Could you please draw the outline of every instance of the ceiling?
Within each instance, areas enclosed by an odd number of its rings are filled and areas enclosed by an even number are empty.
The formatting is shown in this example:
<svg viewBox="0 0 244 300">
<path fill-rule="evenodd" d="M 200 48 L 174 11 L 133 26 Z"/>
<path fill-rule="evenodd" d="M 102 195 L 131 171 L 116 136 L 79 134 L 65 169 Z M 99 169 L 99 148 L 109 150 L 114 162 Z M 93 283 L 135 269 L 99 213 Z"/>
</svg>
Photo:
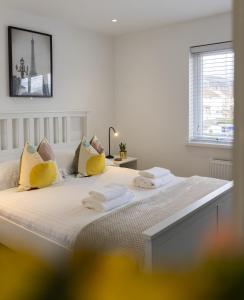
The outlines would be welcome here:
<svg viewBox="0 0 244 300">
<path fill-rule="evenodd" d="M 117 35 L 127 33 L 133 31 L 143 30 L 154 27 L 158 27 L 166 24 L 194 19 L 226 12 L 231 11 L 231 0 L 67 0 L 1 0 L 0 4 L 8 8 L 12 8 L 39 15 L 42 15 L 65 20 L 66 21 L 85 28 L 110 35 Z M 116 24 L 110 21 L 115 18 L 119 20 Z"/>
</svg>

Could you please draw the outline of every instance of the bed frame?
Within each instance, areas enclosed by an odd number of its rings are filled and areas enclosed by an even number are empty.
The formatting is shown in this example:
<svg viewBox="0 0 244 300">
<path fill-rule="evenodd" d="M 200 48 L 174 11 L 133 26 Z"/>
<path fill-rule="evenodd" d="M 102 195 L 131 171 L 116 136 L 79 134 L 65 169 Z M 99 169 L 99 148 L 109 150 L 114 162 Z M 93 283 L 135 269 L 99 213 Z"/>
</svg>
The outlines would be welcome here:
<svg viewBox="0 0 244 300">
<path fill-rule="evenodd" d="M 145 266 L 148 268 L 155 268 L 162 266 L 175 264 L 179 265 L 191 263 L 198 259 L 202 252 L 204 239 L 211 233 L 211 235 L 218 235 L 224 223 L 228 221 L 232 215 L 232 194 L 233 182 L 228 182 L 227 184 L 195 202 L 195 203 L 189 206 L 153 227 L 147 230 L 143 233 L 145 240 Z M 36 145 L 45 136 L 55 148 L 73 148 L 78 145 L 82 135 L 87 133 L 88 111 L 77 111 L 75 112 L 34 112 L 0 113 L 0 161 L 4 161 L 16 158 L 20 155 L 24 144 L 27 140 Z M 0 217 L 0 243 L 11 249 L 16 250 L 21 247 L 46 259 L 52 263 L 59 263 L 61 259 L 68 258 L 72 251 L 49 239 L 41 235 L 31 231 L 3 217 Z"/>
<path fill-rule="evenodd" d="M 88 122 L 87 117 L 90 111 L 63 111 L 61 112 L 28 112 L 0 113 L 0 161 L 4 161 L 13 158 L 18 158 L 22 151 L 25 143 L 27 141 L 36 146 L 39 144 L 42 138 L 46 137 L 53 148 L 69 148 L 73 147 L 79 143 L 82 135 L 87 135 L 87 126 Z"/>
</svg>

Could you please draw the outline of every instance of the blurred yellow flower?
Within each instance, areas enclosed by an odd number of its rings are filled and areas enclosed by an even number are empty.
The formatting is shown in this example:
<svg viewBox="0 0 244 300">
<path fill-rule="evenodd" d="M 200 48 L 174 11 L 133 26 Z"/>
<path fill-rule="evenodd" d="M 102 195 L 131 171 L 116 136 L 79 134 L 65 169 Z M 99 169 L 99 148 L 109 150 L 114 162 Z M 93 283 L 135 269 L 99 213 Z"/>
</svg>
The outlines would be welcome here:
<svg viewBox="0 0 244 300">
<path fill-rule="evenodd" d="M 164 299 L 169 300 L 187 300 L 244 299 L 244 255 L 227 256 L 216 255 L 204 262 L 200 265 L 190 269 L 178 271 L 174 270 L 162 270 L 161 272 L 153 273 L 141 270 L 134 260 L 118 253 L 111 255 L 106 255 L 95 253 L 76 253 L 74 257 L 68 265 L 60 265 L 59 268 L 52 268 L 40 260 L 29 255 L 21 253 L 15 253 L 0 247 L 0 300 L 40 300 L 44 299 L 91 300 L 160 300 Z"/>
</svg>

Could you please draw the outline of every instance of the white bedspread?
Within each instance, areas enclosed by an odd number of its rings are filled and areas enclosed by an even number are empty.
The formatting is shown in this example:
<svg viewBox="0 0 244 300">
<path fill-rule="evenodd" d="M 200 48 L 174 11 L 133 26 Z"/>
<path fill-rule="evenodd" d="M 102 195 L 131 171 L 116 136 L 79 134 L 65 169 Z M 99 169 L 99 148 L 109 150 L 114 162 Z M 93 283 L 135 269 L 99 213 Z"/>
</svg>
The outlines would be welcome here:
<svg viewBox="0 0 244 300">
<path fill-rule="evenodd" d="M 87 196 L 90 190 L 101 187 L 112 182 L 126 185 L 132 190 L 135 195 L 135 202 L 154 195 L 170 186 L 174 185 L 184 180 L 184 178 L 175 177 L 174 180 L 160 189 L 154 190 L 140 190 L 132 185 L 133 178 L 139 173 L 135 170 L 115 167 L 107 167 L 106 172 L 100 175 L 87 178 L 68 178 L 63 182 L 45 189 L 22 192 L 17 192 L 15 188 L 0 192 L 0 216 L 4 217 L 12 221 L 46 237 L 57 242 L 65 247 L 72 248 L 81 229 L 93 221 L 98 219 L 103 216 L 111 212 L 101 213 L 84 208 L 80 201 Z"/>
</svg>

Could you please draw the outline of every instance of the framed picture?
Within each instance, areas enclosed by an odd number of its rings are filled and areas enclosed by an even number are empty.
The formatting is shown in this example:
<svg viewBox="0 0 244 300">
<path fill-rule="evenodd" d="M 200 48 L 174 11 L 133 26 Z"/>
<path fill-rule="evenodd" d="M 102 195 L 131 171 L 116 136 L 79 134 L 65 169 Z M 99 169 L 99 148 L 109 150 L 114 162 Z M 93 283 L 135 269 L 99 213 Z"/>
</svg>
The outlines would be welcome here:
<svg viewBox="0 0 244 300">
<path fill-rule="evenodd" d="M 53 77 L 52 54 L 52 37 L 51 35 L 33 31 L 9 26 L 8 29 L 9 53 L 9 83 L 10 97 L 53 97 Z"/>
</svg>

